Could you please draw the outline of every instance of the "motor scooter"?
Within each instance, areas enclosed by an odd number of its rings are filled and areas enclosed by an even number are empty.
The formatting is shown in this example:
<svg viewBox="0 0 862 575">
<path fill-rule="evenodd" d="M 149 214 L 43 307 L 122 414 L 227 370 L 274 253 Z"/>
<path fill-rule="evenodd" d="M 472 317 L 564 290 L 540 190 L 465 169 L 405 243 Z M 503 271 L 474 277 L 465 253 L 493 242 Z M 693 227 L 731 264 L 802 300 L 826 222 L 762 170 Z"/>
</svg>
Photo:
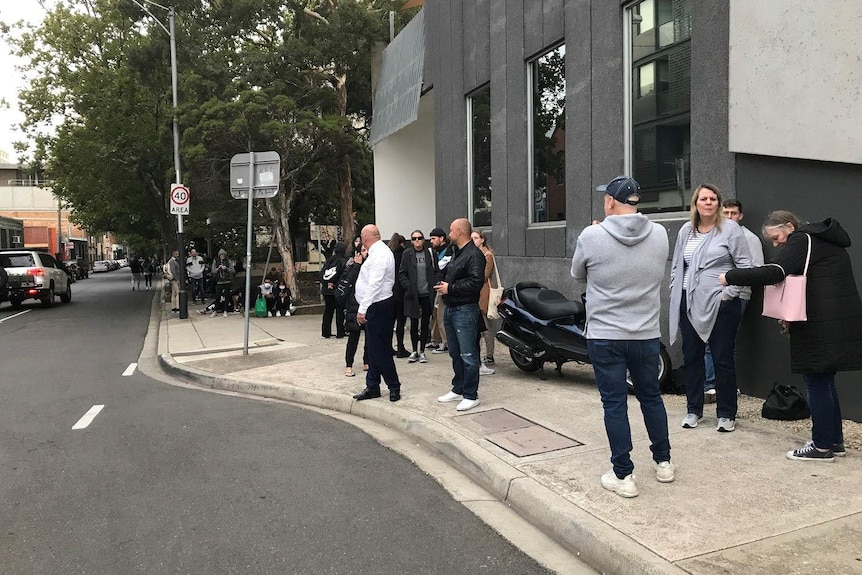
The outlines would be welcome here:
<svg viewBox="0 0 862 575">
<path fill-rule="evenodd" d="M 496 334 L 496 340 L 507 346 L 512 360 L 518 368 L 525 372 L 541 371 L 541 377 L 545 380 L 544 363 L 556 363 L 556 372 L 561 375 L 562 364 L 573 361 L 582 364 L 591 364 L 585 335 L 586 303 L 582 294 L 582 301 L 567 300 L 562 294 L 536 282 L 521 282 L 512 288 L 506 289 L 497 308 L 503 321 L 502 327 Z M 659 386 L 665 386 L 671 372 L 671 358 L 665 347 L 661 343 L 659 358 Z M 631 378 L 627 376 L 628 384 L 632 386 Z"/>
</svg>

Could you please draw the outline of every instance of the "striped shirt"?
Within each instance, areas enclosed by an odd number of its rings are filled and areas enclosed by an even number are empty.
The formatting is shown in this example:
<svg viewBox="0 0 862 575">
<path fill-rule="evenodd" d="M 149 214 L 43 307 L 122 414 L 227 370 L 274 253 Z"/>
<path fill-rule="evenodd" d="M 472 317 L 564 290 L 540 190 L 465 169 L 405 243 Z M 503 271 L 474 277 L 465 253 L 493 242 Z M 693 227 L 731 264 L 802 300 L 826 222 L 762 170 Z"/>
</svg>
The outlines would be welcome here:
<svg viewBox="0 0 862 575">
<path fill-rule="evenodd" d="M 683 279 L 683 290 L 688 289 L 689 277 L 689 267 L 693 254 L 709 233 L 701 233 L 695 230 L 694 231 L 687 241 L 685 247 L 683 255 L 685 268 Z"/>
</svg>

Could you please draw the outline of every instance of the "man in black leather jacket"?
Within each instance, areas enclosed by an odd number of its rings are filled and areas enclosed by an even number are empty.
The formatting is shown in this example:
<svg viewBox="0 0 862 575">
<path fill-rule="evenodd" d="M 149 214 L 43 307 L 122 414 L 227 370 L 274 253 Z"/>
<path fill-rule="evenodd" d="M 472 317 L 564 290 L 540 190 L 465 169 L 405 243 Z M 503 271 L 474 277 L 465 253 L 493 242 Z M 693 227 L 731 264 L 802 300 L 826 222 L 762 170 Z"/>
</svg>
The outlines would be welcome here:
<svg viewBox="0 0 862 575">
<path fill-rule="evenodd" d="M 451 392 L 437 398 L 441 403 L 459 401 L 456 411 L 469 410 L 479 404 L 478 393 L 480 358 L 479 335 L 484 326 L 478 302 L 484 281 L 485 257 L 471 240 L 472 226 L 468 220 L 460 218 L 453 221 L 450 227 L 449 237 L 455 248 L 452 258 L 444 270 L 444 280 L 435 285 L 435 290 L 441 294 L 445 306 L 443 319 L 454 372 Z"/>
</svg>

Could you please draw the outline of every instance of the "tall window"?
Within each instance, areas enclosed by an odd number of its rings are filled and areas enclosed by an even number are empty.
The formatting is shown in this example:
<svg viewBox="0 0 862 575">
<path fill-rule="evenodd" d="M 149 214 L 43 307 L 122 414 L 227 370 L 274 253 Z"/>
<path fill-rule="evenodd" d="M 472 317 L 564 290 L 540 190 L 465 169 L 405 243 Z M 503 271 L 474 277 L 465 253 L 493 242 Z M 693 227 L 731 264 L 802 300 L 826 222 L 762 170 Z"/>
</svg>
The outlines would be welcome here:
<svg viewBox="0 0 862 575">
<path fill-rule="evenodd" d="M 475 92 L 467 98 L 468 130 L 468 167 L 470 196 L 469 197 L 469 208 L 471 216 L 471 221 L 474 227 L 488 227 L 492 225 L 491 147 L 490 132 L 490 86 L 486 85 Z"/>
<path fill-rule="evenodd" d="M 565 170 L 565 45 L 561 45 L 528 62 L 528 107 L 531 186 L 530 205 L 530 223 L 565 221 L 566 217 Z"/>
<path fill-rule="evenodd" d="M 690 43 L 691 21 L 689 0 L 641 0 L 626 8 L 628 60 L 630 64 L 628 79 L 629 125 L 628 172 L 641 184 L 643 193 L 641 207 L 643 211 L 670 211 L 684 209 L 689 202 L 690 178 L 690 140 L 691 48 Z"/>
</svg>

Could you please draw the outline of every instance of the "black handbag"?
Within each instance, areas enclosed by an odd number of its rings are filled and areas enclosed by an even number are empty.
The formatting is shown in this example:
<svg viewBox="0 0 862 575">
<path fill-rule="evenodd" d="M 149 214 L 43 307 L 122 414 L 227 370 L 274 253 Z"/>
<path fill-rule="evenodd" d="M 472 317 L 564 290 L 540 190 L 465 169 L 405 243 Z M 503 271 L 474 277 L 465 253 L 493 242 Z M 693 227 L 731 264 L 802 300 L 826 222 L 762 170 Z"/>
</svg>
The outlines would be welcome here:
<svg viewBox="0 0 862 575">
<path fill-rule="evenodd" d="M 777 420 L 795 420 L 810 418 L 810 412 L 809 407 L 805 398 L 794 386 L 783 384 L 775 383 L 763 404 L 761 413 L 763 418 Z"/>
</svg>

